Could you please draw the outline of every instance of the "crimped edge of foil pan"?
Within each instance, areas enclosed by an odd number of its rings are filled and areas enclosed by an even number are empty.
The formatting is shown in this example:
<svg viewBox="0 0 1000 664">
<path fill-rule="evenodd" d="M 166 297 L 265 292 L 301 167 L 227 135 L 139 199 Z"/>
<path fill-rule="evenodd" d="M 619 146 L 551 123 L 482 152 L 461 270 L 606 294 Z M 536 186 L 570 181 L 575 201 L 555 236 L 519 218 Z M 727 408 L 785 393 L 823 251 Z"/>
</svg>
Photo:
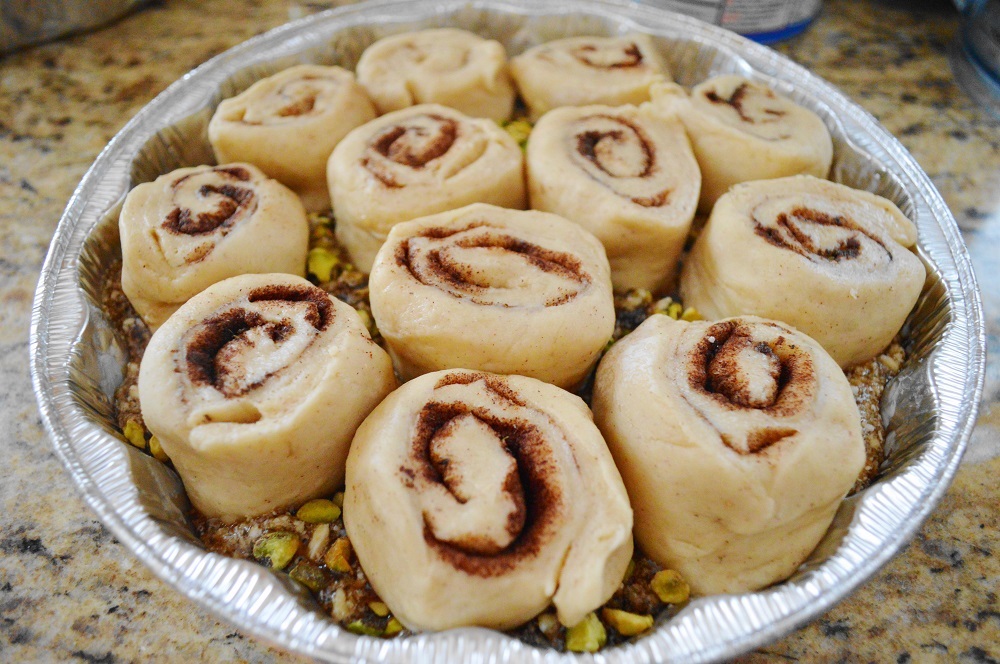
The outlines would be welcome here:
<svg viewBox="0 0 1000 664">
<path fill-rule="evenodd" d="M 707 662 L 733 656 L 782 636 L 829 609 L 877 571 L 913 537 L 952 481 L 973 427 L 984 383 L 985 339 L 981 300 L 970 261 L 956 223 L 940 194 L 906 149 L 870 115 L 829 84 L 770 49 L 694 19 L 625 0 L 443 0 L 421 3 L 394 0 L 374 0 L 298 20 L 245 42 L 186 74 L 141 110 L 103 150 L 74 193 L 57 227 L 35 295 L 30 332 L 31 374 L 42 417 L 58 455 L 88 503 L 111 532 L 159 577 L 222 619 L 282 647 L 322 660 L 554 662 Z M 490 629 L 461 629 L 389 640 L 354 635 L 339 627 L 296 584 L 257 565 L 205 552 L 182 518 L 186 500 L 176 475 L 123 441 L 107 411 L 124 359 L 93 300 L 100 262 L 117 250 L 116 207 L 133 183 L 154 177 L 157 161 L 194 163 L 212 158 L 209 150 L 174 140 L 179 131 L 204 124 L 217 101 L 248 83 L 247 72 L 269 72 L 304 57 L 337 62 L 340 34 L 363 35 L 454 22 L 481 32 L 523 27 L 512 39 L 552 38 L 576 31 L 616 32 L 639 31 L 681 46 L 679 83 L 691 84 L 694 73 L 737 71 L 760 78 L 820 113 L 834 130 L 837 155 L 832 178 L 893 198 L 918 225 L 920 255 L 928 266 L 928 283 L 907 326 L 908 362 L 883 396 L 882 415 L 888 426 L 888 460 L 874 485 L 843 503 L 826 538 L 800 571 L 788 581 L 761 592 L 696 599 L 644 637 L 594 655 L 577 655 L 536 648 Z"/>
</svg>

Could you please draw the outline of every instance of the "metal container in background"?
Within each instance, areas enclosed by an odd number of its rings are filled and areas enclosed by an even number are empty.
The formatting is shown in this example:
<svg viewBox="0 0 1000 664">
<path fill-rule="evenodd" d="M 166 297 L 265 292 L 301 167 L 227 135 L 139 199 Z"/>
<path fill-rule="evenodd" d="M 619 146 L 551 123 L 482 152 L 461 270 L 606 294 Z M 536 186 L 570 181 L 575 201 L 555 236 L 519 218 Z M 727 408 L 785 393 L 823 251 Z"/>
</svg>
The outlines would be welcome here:
<svg viewBox="0 0 1000 664">
<path fill-rule="evenodd" d="M 813 20 L 820 11 L 822 0 L 635 0 L 646 4 L 683 13 L 741 34 L 761 43 L 772 43 L 801 33 Z"/>
<path fill-rule="evenodd" d="M 84 2 L 65 0 L 0 0 L 0 55 L 22 47 L 47 41 L 100 26 L 118 19 L 140 6 L 149 0 L 91 0 Z"/>
</svg>

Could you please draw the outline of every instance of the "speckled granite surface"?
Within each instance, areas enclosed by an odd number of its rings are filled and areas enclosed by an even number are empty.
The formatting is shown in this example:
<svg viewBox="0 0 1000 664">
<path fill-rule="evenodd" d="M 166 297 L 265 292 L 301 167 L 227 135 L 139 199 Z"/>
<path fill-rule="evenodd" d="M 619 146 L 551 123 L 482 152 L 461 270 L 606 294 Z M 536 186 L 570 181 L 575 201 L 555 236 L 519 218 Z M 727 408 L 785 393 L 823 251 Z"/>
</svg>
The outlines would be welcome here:
<svg viewBox="0 0 1000 664">
<path fill-rule="evenodd" d="M 155 578 L 107 533 L 82 501 L 50 448 L 40 423 L 29 380 L 27 335 L 33 290 L 49 239 L 71 192 L 99 151 L 121 126 L 154 95 L 191 68 L 244 39 L 284 22 L 300 3 L 237 0 L 175 1 L 157 4 L 98 32 L 0 57 L 0 459 L 0 661 L 296 661 L 213 618 Z M 913 2 L 829 0 L 819 20 L 804 34 L 779 49 L 841 88 L 903 141 L 937 184 L 961 225 L 983 287 L 991 354 L 981 415 L 965 462 L 947 496 L 912 544 L 858 592 L 811 625 L 744 658 L 743 662 L 828 661 L 863 662 L 1000 661 L 1000 457 L 1000 265 L 1000 124 L 975 107 L 953 82 L 947 55 L 958 19 L 948 0 Z"/>
</svg>

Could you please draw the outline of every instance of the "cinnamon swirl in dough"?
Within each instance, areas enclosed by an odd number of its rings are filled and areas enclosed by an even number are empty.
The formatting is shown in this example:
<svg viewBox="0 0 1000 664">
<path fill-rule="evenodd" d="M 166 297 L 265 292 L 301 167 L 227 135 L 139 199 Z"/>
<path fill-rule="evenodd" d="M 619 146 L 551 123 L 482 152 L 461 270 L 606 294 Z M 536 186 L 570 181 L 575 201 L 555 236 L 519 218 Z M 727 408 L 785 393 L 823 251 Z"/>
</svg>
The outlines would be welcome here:
<svg viewBox="0 0 1000 664">
<path fill-rule="evenodd" d="M 143 418 L 177 468 L 192 504 L 204 515 L 230 521 L 267 512 L 332 492 L 342 483 L 349 444 L 362 419 L 397 385 L 388 355 L 373 342 L 356 311 L 300 277 L 278 274 L 255 274 L 231 278 L 211 286 L 184 305 L 152 336 L 141 363 L 138 386 Z"/>
<path fill-rule="evenodd" d="M 441 28 L 398 34 L 378 40 L 364 51 L 356 67 L 358 80 L 367 90 L 381 114 L 424 103 L 437 103 L 454 108 L 470 116 L 488 118 L 499 122 L 509 119 L 513 106 L 515 94 L 509 71 L 505 49 L 499 42 L 485 39 L 467 31 L 450 28 Z"/>
<path fill-rule="evenodd" d="M 376 253 L 390 230 L 396 223 L 478 202 L 523 209 L 527 202 L 521 149 L 511 136 L 491 120 L 471 118 L 453 109 L 433 104 L 424 104 L 387 114 L 351 132 L 334 150 L 328 165 L 328 177 L 336 221 L 336 234 L 358 268 L 368 273 Z"/>
<path fill-rule="evenodd" d="M 820 117 L 811 111 L 776 93 L 765 85 L 737 75 L 725 75 L 710 79 L 694 87 L 689 97 L 680 86 L 669 84 L 653 86 L 654 105 L 669 114 L 677 114 L 685 124 L 702 174 L 702 187 L 699 209 L 708 214 L 717 199 L 736 183 L 802 174 L 826 178 L 831 165 L 833 153 L 832 140 L 828 129 Z"/>
<path fill-rule="evenodd" d="M 510 60 L 511 71 L 518 89 L 534 120 L 556 107 L 598 104 L 612 106 L 641 103 L 650 100 L 650 84 L 670 80 L 666 65 L 648 35 L 632 34 L 618 37 L 587 36 L 566 38 L 543 43 Z"/>
<path fill-rule="evenodd" d="M 359 561 L 374 589 L 404 626 L 416 630 L 441 630 L 465 625 L 505 629 L 520 625 L 554 603 L 560 622 L 573 626 L 608 599 L 621 582 L 632 554 L 632 514 L 621 478 L 584 402 L 576 396 L 531 378 L 452 369 L 422 376 L 396 390 L 365 420 L 354 439 L 348 459 L 343 521 Z"/>
<path fill-rule="evenodd" d="M 331 207 L 326 179 L 326 164 L 335 146 L 351 130 L 376 117 L 376 112 L 364 89 L 357 83 L 353 74 L 343 68 L 314 65 L 298 65 L 259 81 L 239 95 L 221 102 L 209 124 L 208 135 L 219 163 L 246 162 L 253 164 L 269 176 L 278 180 L 296 192 L 310 211 L 322 211 Z"/>
<path fill-rule="evenodd" d="M 274 272 L 304 275 L 309 231 L 305 210 L 295 194 L 277 181 L 269 179 L 255 167 L 245 163 L 179 169 L 137 186 L 127 194 L 119 219 L 122 253 L 122 289 L 138 313 L 150 327 L 155 328 L 191 297 L 217 281 L 240 274 Z"/>
<path fill-rule="evenodd" d="M 753 317 L 689 323 L 656 314 L 613 347 L 602 360 L 596 376 L 593 403 L 595 420 L 605 437 L 620 470 L 635 511 L 635 536 L 640 549 L 660 564 L 678 570 L 697 594 L 734 593 L 755 590 L 788 577 L 807 557 L 826 532 L 837 509 L 864 465 L 865 455 L 858 410 L 845 374 L 815 341 L 785 325 Z"/>
<path fill-rule="evenodd" d="M 748 314 L 784 321 L 816 339 L 843 368 L 871 359 L 891 342 L 916 302 L 925 280 L 925 267 L 912 251 L 917 239 L 916 227 L 891 201 L 867 192 L 806 175 L 740 184 L 718 201 L 706 226 L 686 260 L 679 285 L 683 301 L 709 319 Z"/>
<path fill-rule="evenodd" d="M 438 369 L 465 368 L 530 376 L 568 389 L 583 380 L 614 330 L 615 315 L 608 263 L 598 239 L 580 227 L 556 215 L 534 211 L 517 211 L 476 203 L 464 208 L 407 222 L 393 228 L 372 269 L 369 283 L 372 314 L 404 380 Z"/>
<path fill-rule="evenodd" d="M 652 112 L 645 106 L 595 106 L 558 108 L 546 114 L 533 129 L 527 151 L 529 195 L 532 208 L 556 213 L 580 224 L 599 238 L 607 251 L 615 290 L 642 289 L 667 293 L 674 285 L 679 257 L 684 246 L 697 205 L 701 177 L 681 122 Z"/>
</svg>

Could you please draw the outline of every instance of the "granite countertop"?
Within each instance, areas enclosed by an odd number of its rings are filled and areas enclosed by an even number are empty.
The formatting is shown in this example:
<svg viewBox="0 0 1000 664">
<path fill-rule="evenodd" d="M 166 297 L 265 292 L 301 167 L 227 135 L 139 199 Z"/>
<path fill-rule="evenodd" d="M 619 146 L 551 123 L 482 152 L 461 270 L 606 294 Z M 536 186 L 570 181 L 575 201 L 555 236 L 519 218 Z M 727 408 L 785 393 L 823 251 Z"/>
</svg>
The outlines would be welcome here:
<svg viewBox="0 0 1000 664">
<path fill-rule="evenodd" d="M 0 57 L 0 447 L 5 467 L 0 492 L 0 660 L 120 662 L 146 660 L 292 661 L 296 659 L 223 624 L 157 579 L 110 535 L 80 498 L 43 432 L 28 374 L 28 329 L 33 292 L 51 235 L 74 188 L 103 146 L 145 103 L 185 72 L 227 48 L 324 3 L 264 2 L 257 0 L 171 0 L 154 4 L 107 28 Z M 1000 123 L 976 107 L 955 84 L 947 57 L 957 29 L 957 14 L 948 1 L 828 0 L 819 19 L 806 33 L 779 46 L 779 50 L 839 87 L 873 114 L 906 145 L 936 184 L 958 220 L 983 287 L 990 355 L 981 412 L 968 453 L 950 491 L 910 545 L 856 593 L 809 626 L 740 660 L 744 662 L 824 661 L 941 661 L 1000 662 L 1000 421 L 1000 290 L 994 288 L 1000 269 Z"/>
</svg>

